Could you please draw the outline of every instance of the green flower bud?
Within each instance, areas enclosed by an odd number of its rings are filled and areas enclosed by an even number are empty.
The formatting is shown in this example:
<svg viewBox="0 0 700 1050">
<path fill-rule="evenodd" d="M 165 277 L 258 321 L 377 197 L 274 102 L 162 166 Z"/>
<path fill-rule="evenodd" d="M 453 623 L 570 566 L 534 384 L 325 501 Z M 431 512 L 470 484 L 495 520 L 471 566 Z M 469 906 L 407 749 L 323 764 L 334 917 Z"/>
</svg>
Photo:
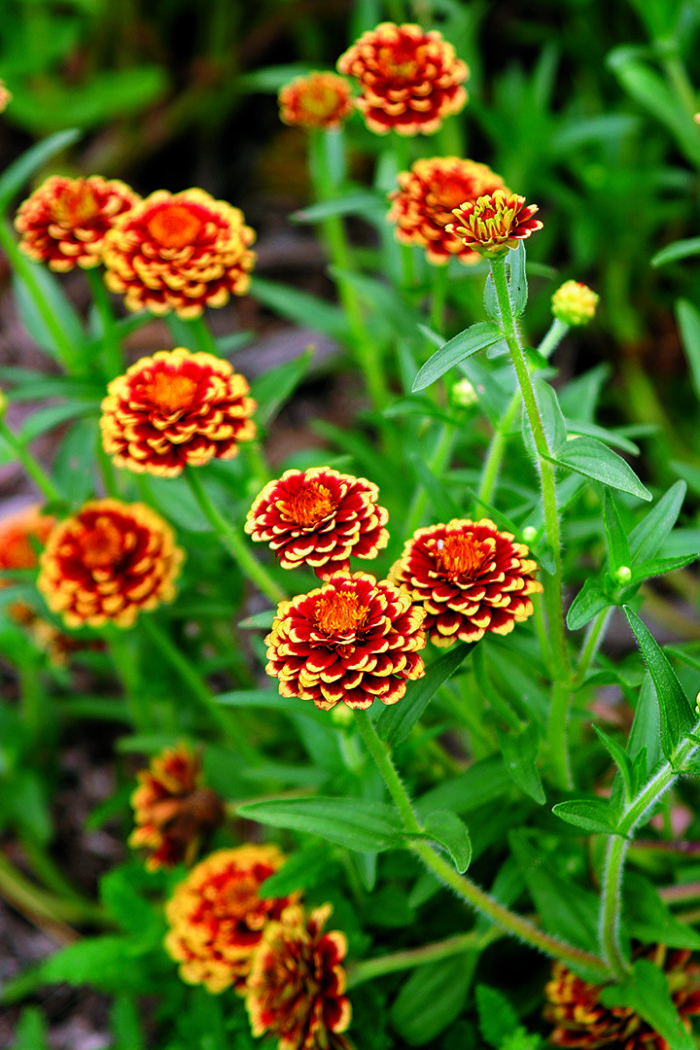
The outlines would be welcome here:
<svg viewBox="0 0 700 1050">
<path fill-rule="evenodd" d="M 564 283 L 552 296 L 552 313 L 555 318 L 570 326 L 578 326 L 585 325 L 594 317 L 599 296 L 583 283 L 571 280 Z"/>
</svg>

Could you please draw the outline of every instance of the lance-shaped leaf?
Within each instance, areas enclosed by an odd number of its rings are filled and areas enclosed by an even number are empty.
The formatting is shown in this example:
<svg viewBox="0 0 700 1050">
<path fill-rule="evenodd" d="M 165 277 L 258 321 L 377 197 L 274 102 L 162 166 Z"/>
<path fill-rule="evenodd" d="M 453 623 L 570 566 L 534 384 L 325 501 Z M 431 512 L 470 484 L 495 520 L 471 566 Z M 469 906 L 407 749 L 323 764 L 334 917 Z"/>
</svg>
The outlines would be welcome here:
<svg viewBox="0 0 700 1050">
<path fill-rule="evenodd" d="M 285 799 L 246 803 L 238 807 L 237 815 L 265 824 L 316 835 L 349 849 L 370 852 L 405 846 L 406 838 L 403 826 L 397 811 L 391 805 L 352 798 L 309 797 L 290 800 Z"/>
<path fill-rule="evenodd" d="M 630 550 L 626 532 L 622 523 L 617 506 L 611 492 L 606 488 L 604 492 L 604 523 L 608 552 L 608 561 L 610 569 L 613 572 L 622 567 L 629 567 L 631 559 Z"/>
<path fill-rule="evenodd" d="M 652 500 L 651 494 L 641 482 L 630 466 L 618 455 L 596 438 L 588 437 L 579 437 L 565 443 L 557 452 L 556 457 L 551 457 L 554 462 L 611 487 L 646 500 Z"/>
<path fill-rule="evenodd" d="M 633 564 L 651 559 L 659 550 L 676 523 L 686 495 L 687 485 L 683 480 L 674 483 L 629 535 L 629 544 Z"/>
<path fill-rule="evenodd" d="M 591 834 L 618 834 L 610 809 L 610 803 L 601 799 L 577 799 L 559 803 L 554 806 L 552 811 L 561 819 L 568 823 L 578 827 Z"/>
<path fill-rule="evenodd" d="M 479 322 L 462 332 L 446 343 L 425 363 L 416 376 L 413 386 L 413 392 L 425 389 L 456 365 L 477 352 L 493 345 L 503 338 L 501 330 L 495 323 Z"/>
<path fill-rule="evenodd" d="M 668 245 L 653 256 L 651 260 L 652 267 L 659 267 L 668 263 L 692 256 L 700 254 L 700 238 L 691 238 L 678 241 Z"/>
<path fill-rule="evenodd" d="M 667 757 L 671 757 L 680 742 L 693 728 L 696 721 L 692 708 L 668 659 L 643 622 L 629 607 L 625 605 L 624 610 L 637 641 L 652 678 L 655 686 L 661 715 L 662 747 Z"/>
<path fill-rule="evenodd" d="M 690 367 L 691 381 L 696 397 L 700 400 L 700 315 L 694 305 L 686 300 L 682 299 L 676 303 L 676 313 L 683 347 Z"/>
<path fill-rule="evenodd" d="M 610 605 L 610 601 L 603 593 L 597 580 L 589 578 L 573 600 L 566 617 L 567 625 L 570 630 L 577 630 L 581 628 Z"/>
<path fill-rule="evenodd" d="M 398 704 L 384 708 L 377 722 L 377 731 L 382 739 L 396 745 L 406 739 L 437 691 L 459 667 L 474 645 L 467 643 L 457 643 L 428 667 L 424 677 L 408 684 L 405 696 Z"/>
<path fill-rule="evenodd" d="M 539 735 L 537 727 L 534 723 L 529 723 L 520 733 L 506 732 L 497 729 L 498 737 L 506 767 L 517 786 L 539 804 L 544 804 L 546 799 L 536 762 L 539 743 Z"/>
<path fill-rule="evenodd" d="M 472 848 L 467 828 L 457 814 L 448 810 L 432 811 L 425 819 L 424 826 L 425 834 L 449 852 L 456 869 L 460 873 L 464 873 L 469 866 L 472 854 Z"/>
<path fill-rule="evenodd" d="M 11 200 L 22 188 L 29 179 L 57 154 L 75 142 L 83 133 L 80 129 L 74 128 L 61 131 L 37 143 L 25 152 L 13 163 L 6 168 L 0 178 L 0 212 L 4 212 Z"/>
</svg>

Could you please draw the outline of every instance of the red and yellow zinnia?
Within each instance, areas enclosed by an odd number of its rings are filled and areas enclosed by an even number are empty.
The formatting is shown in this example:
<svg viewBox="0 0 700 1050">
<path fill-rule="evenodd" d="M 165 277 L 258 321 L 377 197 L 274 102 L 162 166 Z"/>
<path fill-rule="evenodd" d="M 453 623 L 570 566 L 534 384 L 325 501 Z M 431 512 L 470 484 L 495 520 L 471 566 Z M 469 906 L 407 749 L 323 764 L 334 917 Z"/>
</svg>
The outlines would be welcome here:
<svg viewBox="0 0 700 1050">
<path fill-rule="evenodd" d="M 202 189 L 190 189 L 176 194 L 163 190 L 151 194 L 117 222 L 106 239 L 103 259 L 106 269 L 105 280 L 110 290 L 124 295 L 127 308 L 134 311 L 146 309 L 159 316 L 172 310 L 183 318 L 198 318 L 206 306 L 223 307 L 231 294 L 242 295 L 247 291 L 256 256 L 249 248 L 255 239 L 255 232 L 245 224 L 242 212 L 225 202 L 216 200 Z"/>
<path fill-rule="evenodd" d="M 378 698 L 384 704 L 394 704 L 404 695 L 407 681 L 420 678 L 426 673 L 419 652 L 426 644 L 422 610 L 412 604 L 407 592 L 365 573 L 337 572 L 329 577 L 325 585 L 279 605 L 271 632 L 266 638 L 268 662 L 266 669 L 268 674 L 279 679 L 279 691 L 282 696 L 312 701 L 318 709 L 329 710 L 342 701 L 350 708 L 367 709 Z"/>
<path fill-rule="evenodd" d="M 346 975 L 342 964 L 347 952 L 347 940 L 341 931 L 323 932 L 331 910 L 331 905 L 325 905 L 306 915 L 300 905 L 289 905 L 277 921 L 268 923 L 259 946 L 256 950 L 247 983 L 246 1004 L 254 1037 L 268 1034 L 278 1039 L 278 1050 L 343 1050 L 351 1045 L 342 1036 L 351 1022 L 351 1005 L 344 993 L 346 986 Z"/>
<path fill-rule="evenodd" d="M 539 209 L 537 205 L 526 205 L 526 198 L 504 189 L 497 189 L 491 193 L 480 196 L 476 201 L 471 200 L 452 210 L 457 221 L 447 225 L 446 230 L 460 237 L 467 248 L 484 255 L 493 256 L 504 254 L 518 245 L 518 241 L 528 238 L 531 234 L 542 228 L 542 221 L 532 218 Z"/>
<path fill-rule="evenodd" d="M 278 97 L 280 112 L 280 118 L 285 124 L 313 129 L 323 128 L 330 131 L 341 127 L 353 111 L 354 107 L 349 84 L 345 79 L 331 72 L 314 72 L 296 78 L 280 90 Z"/>
<path fill-rule="evenodd" d="M 343 474 L 329 467 L 305 470 L 288 470 L 277 480 L 270 482 L 257 497 L 248 513 L 245 529 L 255 541 L 268 543 L 285 569 L 293 569 L 305 563 L 310 565 L 322 579 L 335 571 L 349 569 L 349 557 L 374 558 L 388 543 L 388 530 L 384 527 L 388 519 L 388 511 L 376 504 L 378 487 L 365 479 Z"/>
<path fill-rule="evenodd" d="M 68 272 L 77 266 L 85 269 L 95 267 L 101 263 L 105 237 L 119 217 L 128 212 L 141 198 L 125 184 L 117 180 L 107 180 L 100 176 L 76 179 L 52 175 L 20 207 L 15 218 L 15 226 L 22 236 L 18 247 L 35 261 L 48 263 L 49 268 L 57 272 Z"/>
<path fill-rule="evenodd" d="M 161 351 L 140 360 L 108 385 L 108 395 L 102 402 L 101 432 L 104 450 L 113 457 L 116 465 L 140 473 L 146 472 L 163 477 L 176 477 L 187 466 L 201 466 L 213 458 L 229 459 L 237 455 L 239 443 L 255 437 L 255 425 L 250 417 L 255 407 L 246 379 L 235 372 L 229 362 L 205 353 L 191 353 L 182 347 L 169 351 Z"/>
<path fill-rule="evenodd" d="M 127 504 L 111 498 L 87 502 L 76 515 L 58 524 L 52 531 L 40 559 L 40 571 L 37 584 L 51 610 L 61 615 L 67 626 L 74 628 L 85 626 L 98 627 L 111 623 L 121 627 L 131 627 L 140 611 L 152 609 L 175 596 L 174 582 L 185 554 L 175 543 L 174 533 L 168 524 L 144 504 Z"/>
<path fill-rule="evenodd" d="M 362 35 L 338 60 L 337 67 L 340 73 L 355 77 L 359 82 L 362 92 L 355 102 L 369 129 L 380 135 L 393 130 L 402 135 L 431 134 L 439 129 L 444 118 L 460 111 L 467 101 L 467 94 L 462 85 L 469 72 L 465 63 L 456 58 L 454 47 L 444 40 L 437 30 L 425 31 L 417 24 L 398 25 L 386 22 Z"/>
<path fill-rule="evenodd" d="M 426 612 L 425 627 L 432 642 L 441 647 L 451 646 L 455 641 L 476 642 L 488 631 L 499 634 L 510 633 L 516 623 L 527 619 L 534 612 L 530 595 L 542 591 L 542 585 L 533 577 L 538 565 L 528 558 L 528 546 L 515 542 L 512 533 L 500 532 L 491 520 L 454 519 L 447 524 L 440 524 L 420 529 L 407 541 L 401 558 L 392 568 L 388 579 L 409 592 L 413 601 L 420 604 Z"/>
<path fill-rule="evenodd" d="M 268 923 L 278 919 L 293 898 L 261 898 L 258 893 L 262 883 L 281 866 L 285 858 L 276 846 L 247 844 L 236 848 L 215 851 L 194 867 L 176 889 L 166 908 L 166 917 L 171 928 L 165 939 L 165 947 L 172 959 L 180 963 L 179 974 L 187 984 L 203 984 L 210 993 L 219 993 L 232 986 L 243 993 L 254 952 Z"/>
</svg>

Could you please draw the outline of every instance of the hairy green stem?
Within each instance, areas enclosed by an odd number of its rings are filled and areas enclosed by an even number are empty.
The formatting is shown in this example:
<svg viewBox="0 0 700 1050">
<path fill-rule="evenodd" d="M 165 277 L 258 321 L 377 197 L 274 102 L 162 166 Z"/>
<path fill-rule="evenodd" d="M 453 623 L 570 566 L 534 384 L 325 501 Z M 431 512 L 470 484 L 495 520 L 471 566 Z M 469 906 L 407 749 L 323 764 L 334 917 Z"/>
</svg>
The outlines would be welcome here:
<svg viewBox="0 0 700 1050">
<path fill-rule="evenodd" d="M 53 481 L 36 459 L 21 441 L 9 428 L 3 419 L 0 419 L 0 436 L 8 445 L 28 475 L 46 499 L 50 502 L 64 502 L 64 497 Z"/>
<path fill-rule="evenodd" d="M 549 358 L 560 343 L 569 330 L 570 326 L 558 318 L 554 318 L 548 331 L 537 348 L 538 352 L 545 358 Z"/>
<path fill-rule="evenodd" d="M 427 945 L 361 961 L 350 968 L 348 972 L 348 989 L 353 988 L 361 983 L 387 974 L 417 967 L 459 954 L 475 951 L 481 951 L 494 941 L 504 935 L 502 931 L 493 926 L 483 932 L 473 930 Z"/>
<path fill-rule="evenodd" d="M 225 519 L 210 499 L 197 473 L 197 468 L 187 468 L 184 474 L 192 492 L 201 510 L 237 564 L 243 575 L 259 588 L 274 604 L 285 600 L 285 594 L 261 563 L 257 561 L 249 550 L 243 537 L 236 528 Z"/>
<path fill-rule="evenodd" d="M 424 838 L 412 840 L 409 847 L 440 880 L 454 890 L 458 896 L 511 934 L 549 955 L 576 966 L 585 968 L 588 973 L 604 980 L 609 979 L 610 971 L 603 961 L 594 955 L 564 943 L 544 932 L 528 920 L 502 906 L 468 878 L 458 873 Z M 414 811 L 411 801 L 394 766 L 387 748 L 380 739 L 367 712 L 355 710 L 356 723 L 370 754 L 374 760 L 403 821 L 406 830 L 413 835 L 421 835 L 423 830 Z"/>
<path fill-rule="evenodd" d="M 121 342 L 109 294 L 101 274 L 95 269 L 88 269 L 86 273 L 102 330 L 102 338 L 105 367 L 107 376 L 110 380 L 124 373 L 125 365 Z"/>
<path fill-rule="evenodd" d="M 581 652 L 576 673 L 573 684 L 573 688 L 578 688 L 582 684 L 588 669 L 603 639 L 612 615 L 613 606 L 602 611 L 596 616 L 587 633 Z"/>
</svg>

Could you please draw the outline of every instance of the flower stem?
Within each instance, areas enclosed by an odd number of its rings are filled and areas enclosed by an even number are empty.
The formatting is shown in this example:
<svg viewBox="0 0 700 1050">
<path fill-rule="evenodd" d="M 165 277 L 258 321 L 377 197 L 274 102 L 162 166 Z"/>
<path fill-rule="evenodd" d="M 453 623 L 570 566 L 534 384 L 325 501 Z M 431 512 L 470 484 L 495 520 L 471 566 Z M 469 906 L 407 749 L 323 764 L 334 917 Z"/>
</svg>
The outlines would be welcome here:
<svg viewBox="0 0 700 1050">
<path fill-rule="evenodd" d="M 424 838 L 412 840 L 409 847 L 440 880 L 454 890 L 461 898 L 508 932 L 549 955 L 585 969 L 589 973 L 603 980 L 609 979 L 610 971 L 604 962 L 596 956 L 560 941 L 541 930 L 531 922 L 502 906 L 468 878 L 458 873 Z M 397 807 L 407 831 L 413 835 L 422 835 L 422 829 L 406 791 L 386 747 L 380 739 L 367 712 L 356 710 L 355 716 L 358 729 Z"/>
<path fill-rule="evenodd" d="M 613 612 L 613 606 L 598 613 L 587 634 L 580 656 L 576 673 L 573 684 L 573 688 L 578 688 L 583 682 L 589 666 L 601 643 Z"/>
<path fill-rule="evenodd" d="M 429 463 L 430 470 L 439 476 L 450 461 L 454 439 L 454 427 L 449 424 L 443 424 Z M 429 501 L 429 495 L 425 488 L 419 483 L 410 506 L 407 520 L 404 529 L 405 537 L 411 537 L 420 525 Z"/>
<path fill-rule="evenodd" d="M 506 447 L 507 438 L 517 417 L 521 402 L 521 396 L 519 388 L 514 394 L 492 438 L 483 468 L 477 495 L 479 500 L 487 504 L 491 502 L 496 485 Z"/>
<path fill-rule="evenodd" d="M 21 441 L 9 428 L 3 419 L 0 419 L 0 437 L 7 443 L 22 466 L 45 498 L 50 502 L 64 502 L 64 496 L 31 453 Z"/>
<path fill-rule="evenodd" d="M 94 303 L 101 323 L 104 357 L 107 377 L 111 379 L 124 373 L 125 369 L 124 358 L 120 339 L 109 294 L 100 273 L 95 269 L 88 269 L 86 272 Z"/>
<path fill-rule="evenodd" d="M 537 348 L 538 352 L 545 358 L 549 358 L 567 333 L 570 326 L 565 323 L 558 318 L 554 318 L 548 331 Z"/>
<path fill-rule="evenodd" d="M 437 265 L 433 268 L 433 278 L 430 302 L 430 320 L 432 329 L 440 335 L 444 334 L 446 300 L 449 286 L 448 265 Z"/>
<path fill-rule="evenodd" d="M 350 968 L 348 972 L 348 989 L 353 988 L 359 984 L 383 975 L 424 965 L 459 954 L 475 951 L 481 951 L 491 943 L 503 935 L 501 931 L 493 926 L 483 932 L 473 930 L 427 945 L 361 961 Z"/>
<path fill-rule="evenodd" d="M 248 549 L 244 540 L 236 528 L 229 524 L 214 505 L 205 490 L 195 468 L 186 468 L 185 475 L 191 490 L 200 508 L 237 564 L 244 576 L 257 586 L 275 604 L 285 599 L 285 594 L 263 566 L 256 560 Z"/>
<path fill-rule="evenodd" d="M 213 356 L 219 356 L 215 340 L 213 335 L 207 323 L 203 314 L 196 318 L 189 319 L 185 322 L 193 334 L 198 349 Z"/>
</svg>

